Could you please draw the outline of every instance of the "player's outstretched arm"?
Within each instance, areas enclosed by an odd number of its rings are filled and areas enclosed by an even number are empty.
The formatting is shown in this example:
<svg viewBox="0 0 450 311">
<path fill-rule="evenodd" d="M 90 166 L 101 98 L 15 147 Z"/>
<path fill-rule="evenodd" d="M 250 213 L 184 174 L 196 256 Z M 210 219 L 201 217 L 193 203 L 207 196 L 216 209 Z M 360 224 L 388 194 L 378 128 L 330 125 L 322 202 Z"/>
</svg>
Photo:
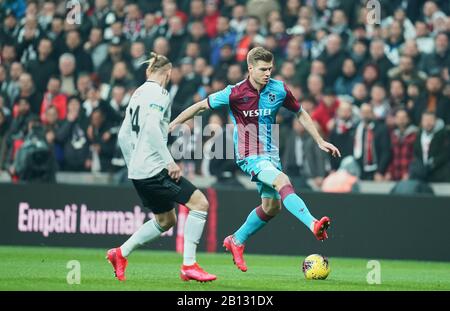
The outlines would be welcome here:
<svg viewBox="0 0 450 311">
<path fill-rule="evenodd" d="M 188 108 L 186 109 L 175 118 L 169 125 L 169 132 L 171 132 L 174 128 L 176 125 L 181 124 L 206 110 L 210 108 L 209 107 L 207 99 L 205 99 L 201 101 L 194 104 Z"/>
<path fill-rule="evenodd" d="M 299 113 L 298 117 L 300 121 L 308 132 L 309 132 L 318 145 L 320 149 L 328 153 L 332 152 L 331 153 L 334 157 L 338 156 L 341 157 L 340 150 L 332 144 L 327 142 L 322 138 L 314 124 L 314 123 L 309 114 L 304 110 L 303 110 Z"/>
</svg>

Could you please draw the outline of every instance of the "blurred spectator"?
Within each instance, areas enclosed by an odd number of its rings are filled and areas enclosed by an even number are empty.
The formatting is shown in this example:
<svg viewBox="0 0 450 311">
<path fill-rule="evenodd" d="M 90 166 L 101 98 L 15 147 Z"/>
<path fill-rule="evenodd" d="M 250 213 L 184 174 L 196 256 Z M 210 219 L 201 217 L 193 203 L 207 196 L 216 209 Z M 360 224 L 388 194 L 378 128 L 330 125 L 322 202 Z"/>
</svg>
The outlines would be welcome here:
<svg viewBox="0 0 450 311">
<path fill-rule="evenodd" d="M 337 95 L 351 95 L 353 89 L 356 84 L 362 81 L 361 77 L 357 74 L 357 69 L 354 62 L 351 58 L 346 58 L 343 63 L 342 70 L 342 75 L 336 80 L 334 85 L 335 91 Z"/>
<path fill-rule="evenodd" d="M 184 26 L 182 21 L 180 17 L 175 16 L 170 18 L 169 23 L 169 27 L 167 32 L 165 36 L 168 40 L 170 47 L 170 51 L 168 57 L 173 62 L 177 62 L 182 56 L 183 51 L 182 48 L 184 43 L 185 33 Z"/>
<path fill-rule="evenodd" d="M 11 125 L 9 135 L 10 140 L 21 139 L 26 135 L 27 129 L 27 124 L 31 118 L 35 117 L 31 110 L 31 106 L 29 100 L 26 98 L 20 98 L 16 105 L 16 114 L 13 119 Z"/>
<path fill-rule="evenodd" d="M 72 54 L 76 60 L 76 66 L 75 70 L 78 72 L 92 72 L 94 67 L 93 66 L 91 55 L 86 52 L 83 47 L 79 31 L 75 30 L 70 30 L 66 35 L 66 48 L 64 52 Z"/>
<path fill-rule="evenodd" d="M 193 22 L 190 27 L 189 33 L 187 41 L 190 42 L 194 42 L 198 44 L 199 44 L 202 57 L 203 57 L 209 60 L 210 55 L 209 50 L 210 52 L 210 43 L 209 39 L 206 35 L 204 25 L 200 22 Z"/>
<path fill-rule="evenodd" d="M 387 56 L 393 65 L 398 65 L 399 61 L 400 53 L 400 48 L 404 42 L 403 31 L 404 31 L 403 26 L 399 21 L 393 21 L 391 25 L 387 28 L 388 36 L 386 41 L 385 52 L 386 56 Z"/>
<path fill-rule="evenodd" d="M 441 73 L 444 68 L 450 68 L 450 51 L 448 34 L 443 32 L 438 34 L 435 38 L 435 47 L 433 52 L 425 56 L 421 65 L 421 69 L 429 75 L 437 75 L 441 74 Z"/>
<path fill-rule="evenodd" d="M 18 98 L 26 98 L 31 106 L 31 111 L 35 114 L 40 114 L 40 107 L 42 100 L 42 94 L 37 91 L 34 85 L 31 75 L 28 73 L 21 73 L 19 79 L 19 89 Z"/>
<path fill-rule="evenodd" d="M 228 44 L 226 44 L 221 48 L 220 52 L 220 56 L 218 62 L 214 68 L 214 75 L 217 76 L 223 76 L 225 71 L 226 73 L 227 71 L 229 66 L 235 63 L 235 55 L 234 55 L 232 46 Z"/>
<path fill-rule="evenodd" d="M 335 94 L 334 89 L 326 89 L 322 97 L 319 101 L 318 106 L 314 110 L 311 116 L 313 120 L 317 122 L 319 126 L 321 131 L 326 138 L 329 134 L 332 127 L 332 125 L 330 122 L 335 116 L 337 110 L 339 106 L 339 101 Z"/>
<path fill-rule="evenodd" d="M 301 6 L 301 1 L 299 0 L 288 0 L 285 7 L 283 8 L 282 9 L 283 13 L 282 18 L 286 23 L 286 27 L 290 28 L 294 26 L 295 26 L 296 22 L 297 22 L 299 10 Z"/>
<path fill-rule="evenodd" d="M 271 23 L 269 30 L 269 33 L 273 36 L 277 43 L 275 47 L 275 54 L 277 54 L 276 50 L 278 50 L 285 51 L 286 49 L 287 44 L 289 40 L 289 36 L 286 32 L 286 28 L 284 23 L 282 20 L 278 20 Z M 260 44 L 261 41 L 262 43 L 263 37 L 259 35 L 258 35 L 256 35 L 253 39 L 254 45 Z"/>
<path fill-rule="evenodd" d="M 304 188 L 306 185 L 307 179 L 312 178 L 316 186 L 320 187 L 323 180 L 329 170 L 325 153 L 320 150 L 315 142 L 305 129 L 298 119 L 294 118 L 292 122 L 292 130 L 290 135 L 288 136 L 285 150 L 283 158 L 283 164 L 286 174 L 296 179 Z"/>
<path fill-rule="evenodd" d="M 61 92 L 69 96 L 77 93 L 76 85 L 76 72 L 75 74 L 76 62 L 74 55 L 67 53 L 65 53 L 60 56 L 59 61 L 59 68 L 61 83 Z"/>
<path fill-rule="evenodd" d="M 133 42 L 139 38 L 141 30 L 143 29 L 143 21 L 141 12 L 137 4 L 131 3 L 126 6 L 126 14 L 124 23 L 123 28 L 123 32 L 126 38 L 127 39 Z"/>
<path fill-rule="evenodd" d="M 354 64 L 355 64 L 359 74 L 360 74 L 364 64 L 367 62 L 368 58 L 368 53 L 367 42 L 366 42 L 362 40 L 356 40 L 352 45 L 351 47 L 350 56 L 354 62 Z"/>
<path fill-rule="evenodd" d="M 391 157 L 391 145 L 389 133 L 386 126 L 381 122 L 375 120 L 373 109 L 370 104 L 363 104 L 360 109 L 361 120 L 356 129 L 353 155 L 358 162 L 361 168 L 361 180 L 369 180 L 382 181 L 389 165 Z"/>
<path fill-rule="evenodd" d="M 368 100 L 368 91 L 364 83 L 356 83 L 352 90 L 353 105 L 357 107 L 359 107 Z"/>
<path fill-rule="evenodd" d="M 403 29 L 402 33 L 404 34 L 404 38 L 406 39 L 410 39 L 414 38 L 416 34 L 415 30 L 414 25 L 411 21 L 407 16 L 405 11 L 402 7 L 398 7 L 394 12 L 394 14 L 395 15 L 386 17 L 382 22 L 382 27 L 385 28 L 390 28 L 394 22 L 397 22 L 402 29 Z"/>
<path fill-rule="evenodd" d="M 221 183 L 228 183 L 232 180 L 235 180 L 235 175 L 238 170 L 233 157 L 233 150 L 226 150 L 233 144 L 232 139 L 232 133 L 227 131 L 219 114 L 213 113 L 209 118 L 208 123 L 208 127 L 211 132 L 212 137 L 206 140 L 203 147 L 203 152 L 204 156 L 201 163 L 201 171 L 203 176 L 216 176 Z"/>
<path fill-rule="evenodd" d="M 407 96 L 404 82 L 400 79 L 394 79 L 390 81 L 389 98 L 389 104 L 391 108 L 391 109 L 406 108 L 407 100 Z"/>
<path fill-rule="evenodd" d="M 67 118 L 56 131 L 56 141 L 62 145 L 64 157 L 62 165 L 62 170 L 69 171 L 85 171 L 88 167 L 89 145 L 86 133 L 87 119 L 82 112 L 81 104 L 78 98 L 74 97 L 70 97 L 68 101 L 67 114 Z"/>
<path fill-rule="evenodd" d="M 330 34 L 327 39 L 326 47 L 324 52 L 319 56 L 319 60 L 322 60 L 324 63 L 327 71 L 325 79 L 325 84 L 328 86 L 333 86 L 334 83 L 341 74 L 342 66 L 345 59 L 346 58 L 346 54 L 344 50 L 342 50 L 342 41 L 341 37 L 337 34 Z"/>
<path fill-rule="evenodd" d="M 239 36 L 242 36 L 245 30 L 247 21 L 246 16 L 246 10 L 244 5 L 239 4 L 239 5 L 234 6 L 232 10 L 232 18 L 230 22 L 230 26 L 233 31 Z"/>
<path fill-rule="evenodd" d="M 102 99 L 100 95 L 100 91 L 94 86 L 92 86 L 89 90 L 87 94 L 87 99 L 82 103 L 83 113 L 84 111 L 86 118 L 90 118 L 93 111 L 98 108 L 102 110 L 104 116 L 110 108 L 106 102 Z"/>
<path fill-rule="evenodd" d="M 47 37 L 52 41 L 53 51 L 53 52 L 55 59 L 58 59 L 63 52 L 65 48 L 64 33 L 64 17 L 60 15 L 55 15 L 52 20 L 51 23 L 50 29 L 47 33 Z"/>
<path fill-rule="evenodd" d="M 212 66 L 216 66 L 219 62 L 220 58 L 220 52 L 223 46 L 227 44 L 235 48 L 236 40 L 236 34 L 230 30 L 229 22 L 229 18 L 227 17 L 220 16 L 217 21 L 217 36 L 212 40 L 211 44 L 210 63 Z"/>
<path fill-rule="evenodd" d="M 14 61 L 17 61 L 17 55 L 16 48 L 13 43 L 14 42 L 5 42 L 2 47 L 1 50 L 1 56 L 2 64 L 7 68 L 9 68 Z"/>
<path fill-rule="evenodd" d="M 242 70 L 240 65 L 236 64 L 235 64 L 228 67 L 227 76 L 227 84 L 232 85 L 234 85 L 243 80 L 243 75 Z"/>
<path fill-rule="evenodd" d="M 193 60 L 187 57 L 182 59 L 180 63 L 181 65 L 180 71 L 181 69 L 182 78 L 180 82 L 179 87 L 173 100 L 172 111 L 172 118 L 174 118 L 186 108 L 193 104 L 193 97 L 196 92 L 201 85 L 201 78 L 194 72 L 193 65 Z"/>
<path fill-rule="evenodd" d="M 430 33 L 429 29 L 426 24 L 422 21 L 416 21 L 415 26 L 416 37 L 415 39 L 417 43 L 419 51 L 420 51 L 427 54 L 432 53 L 434 50 L 434 41 L 432 37 L 430 37 Z"/>
<path fill-rule="evenodd" d="M 338 9 L 333 10 L 332 14 L 330 30 L 333 33 L 337 34 L 342 39 L 343 43 L 343 45 L 347 45 L 349 38 L 351 35 L 351 33 L 348 26 L 348 18 L 344 11 L 338 8 Z"/>
<path fill-rule="evenodd" d="M 433 1 L 426 1 L 423 7 L 423 11 L 424 19 L 429 29 L 433 29 L 434 23 L 435 20 L 439 18 L 444 17 L 445 19 L 446 16 L 440 9 L 437 4 Z"/>
<path fill-rule="evenodd" d="M 205 10 L 205 15 L 203 19 L 204 26 L 205 26 L 206 33 L 210 39 L 220 35 L 222 31 L 223 30 L 218 28 L 220 28 L 220 24 L 219 19 L 223 16 L 220 16 L 220 12 L 218 10 L 218 5 L 216 1 L 212 0 L 208 0 L 206 1 Z M 228 21 L 229 17 L 227 17 L 227 23 L 228 25 Z"/>
<path fill-rule="evenodd" d="M 90 119 L 90 123 L 86 131 L 88 140 L 90 144 L 90 156 L 86 164 L 87 168 L 94 172 L 108 172 L 111 168 L 111 162 L 115 148 L 116 142 L 115 137 L 111 134 L 110 129 L 105 120 L 105 116 L 101 109 L 98 108 L 93 110 Z"/>
<path fill-rule="evenodd" d="M 423 112 L 427 111 L 435 113 L 437 117 L 443 120 L 446 124 L 450 124 L 450 103 L 448 98 L 442 94 L 443 84 L 442 79 L 438 76 L 430 76 L 426 81 L 426 89 L 425 93 L 420 96 L 414 104 L 412 108 L 411 113 L 413 120 L 414 124 L 419 124 L 422 117 Z"/>
<path fill-rule="evenodd" d="M 382 73 L 377 78 L 382 78 L 382 83 L 386 83 L 387 79 L 387 74 L 389 70 L 394 66 L 393 64 L 385 54 L 385 49 L 387 48 L 383 40 L 378 39 L 371 41 L 370 47 L 370 57 L 368 62 L 377 66 L 378 70 L 378 74 Z"/>
<path fill-rule="evenodd" d="M 114 126 L 120 126 L 125 116 L 126 108 L 128 104 L 130 98 L 126 92 L 126 89 L 124 85 L 119 84 L 112 87 L 111 98 L 109 104 L 111 108 L 106 110 L 107 118 L 108 122 L 109 122 Z"/>
<path fill-rule="evenodd" d="M 204 1 L 200 0 L 191 0 L 193 1 L 190 1 L 189 20 L 188 22 L 190 26 L 190 24 L 195 21 L 200 22 L 202 21 L 205 14 L 205 8 Z"/>
<path fill-rule="evenodd" d="M 265 25 L 266 21 L 266 18 L 269 14 L 270 12 L 275 11 L 280 11 L 280 5 L 274 0 L 248 0 L 246 3 L 246 7 L 248 15 L 249 16 L 257 16 L 262 23 L 262 26 L 267 26 Z"/>
<path fill-rule="evenodd" d="M 144 42 L 146 50 L 150 50 L 152 48 L 154 40 L 155 40 L 158 35 L 158 31 L 159 27 L 157 23 L 155 14 L 150 13 L 146 13 L 144 17 L 144 24 L 142 30 L 141 28 L 140 37 L 143 42 Z"/>
<path fill-rule="evenodd" d="M 402 56 L 406 56 L 411 57 L 414 65 L 414 69 L 421 70 L 419 65 L 425 57 L 425 53 L 422 53 L 418 48 L 417 42 L 413 39 L 407 39 L 402 48 Z"/>
<path fill-rule="evenodd" d="M 38 22 L 40 26 L 44 31 L 48 31 L 50 27 L 52 20 L 56 13 L 56 6 L 55 2 L 48 0 L 47 0 L 43 3 L 41 11 L 38 18 Z"/>
<path fill-rule="evenodd" d="M 339 167 L 341 160 L 345 157 L 353 154 L 353 146 L 355 134 L 355 130 L 357 123 L 357 119 L 354 115 L 352 109 L 352 105 L 346 101 L 342 101 L 337 109 L 337 113 L 336 117 L 333 121 L 333 127 L 332 127 L 329 139 L 332 144 L 333 144 L 340 150 L 342 158 L 335 157 L 337 158 L 332 157 L 330 161 L 331 163 L 331 168 L 335 170 Z"/>
<path fill-rule="evenodd" d="M 48 38 L 44 38 L 39 41 L 38 50 L 38 55 L 37 59 L 31 61 L 26 65 L 27 69 L 31 74 L 33 78 L 34 83 L 38 92 L 44 93 L 47 86 L 47 83 L 52 75 L 58 74 L 58 69 L 56 61 L 51 57 L 53 51 L 52 42 Z"/>
<path fill-rule="evenodd" d="M 408 84 L 413 83 L 422 84 L 426 78 L 426 73 L 417 70 L 412 57 L 406 56 L 401 56 L 399 62 L 399 66 L 393 68 L 389 70 L 388 75 L 389 79 L 401 79 L 404 83 Z"/>
<path fill-rule="evenodd" d="M 169 56 L 171 49 L 169 42 L 165 37 L 159 37 L 155 39 L 153 47 L 153 51 L 158 54 L 161 55 L 165 55 L 163 56 L 169 57 Z"/>
<path fill-rule="evenodd" d="M 57 112 L 57 116 L 59 120 L 64 120 L 66 116 L 67 106 L 67 95 L 60 93 L 61 85 L 61 80 L 56 76 L 54 76 L 49 79 L 47 87 L 47 91 L 44 95 L 43 100 L 41 104 L 40 111 L 40 118 L 42 123 L 46 124 L 47 120 L 46 117 L 46 113 L 49 107 L 55 107 Z"/>
<path fill-rule="evenodd" d="M 410 172 L 410 178 L 430 182 L 436 182 L 449 181 L 449 146 L 448 137 L 441 123 L 437 121 L 436 116 L 431 112 L 423 112 L 421 119 L 421 127 L 414 144 L 414 159 L 411 165 Z"/>
<path fill-rule="evenodd" d="M 391 137 L 392 159 L 385 177 L 386 180 L 392 180 L 397 181 L 402 180 L 406 180 L 410 177 L 408 172 L 410 164 L 413 159 L 413 148 L 417 133 L 417 127 L 411 124 L 409 118 L 407 111 L 404 109 L 398 109 L 395 114 L 395 124 L 396 128 L 391 132 Z"/>
<path fill-rule="evenodd" d="M 24 26 L 19 30 L 17 37 L 17 54 L 21 55 L 20 60 L 22 63 L 26 63 L 37 58 L 37 48 L 39 40 L 42 35 L 40 29 L 38 28 L 37 17 L 36 15 L 30 15 L 26 17 Z"/>
<path fill-rule="evenodd" d="M 12 10 L 10 9 L 6 9 L 4 14 L 3 17 L 4 18 L 3 22 L 0 26 L 1 26 L 0 33 L 0 41 L 3 42 L 9 42 L 13 41 L 16 37 L 19 29 L 18 24 L 18 22 L 16 16 Z"/>
<path fill-rule="evenodd" d="M 259 34 L 260 26 L 260 20 L 254 16 L 248 17 L 246 26 L 245 33 L 238 42 L 236 48 L 236 60 L 239 62 L 243 62 L 246 60 L 247 54 L 250 48 L 255 41 L 256 40 L 261 40 L 261 35 Z"/>
<path fill-rule="evenodd" d="M 113 68 L 116 63 L 125 59 L 122 45 L 121 44 L 120 39 L 116 38 L 111 41 L 108 50 L 108 55 L 107 57 L 100 66 L 97 73 L 99 78 L 101 82 L 109 82 L 112 72 Z"/>
<path fill-rule="evenodd" d="M 370 93 L 370 97 L 371 97 L 370 103 L 372 106 L 373 112 L 376 120 L 379 120 L 384 121 L 387 117 L 390 112 L 391 107 L 390 109 L 389 103 L 387 99 L 386 92 L 385 88 L 380 84 L 375 84 L 372 88 Z"/>
<path fill-rule="evenodd" d="M 85 73 L 81 72 L 83 73 L 78 74 L 77 78 L 76 89 L 76 95 L 83 103 L 87 98 L 88 92 L 93 85 L 93 83 L 89 74 Z"/>
<path fill-rule="evenodd" d="M 298 37 L 294 37 L 290 39 L 287 45 L 286 54 L 286 60 L 294 62 L 295 66 L 295 70 L 294 83 L 300 84 L 302 88 L 306 89 L 307 81 L 310 68 L 310 62 L 304 57 L 302 55 L 301 39 Z"/>
<path fill-rule="evenodd" d="M 91 56 L 93 68 L 94 71 L 98 70 L 100 66 L 105 60 L 108 54 L 108 46 L 103 40 L 103 33 L 102 28 L 95 27 L 90 30 L 90 34 L 87 42 L 84 43 L 83 48 L 85 52 Z"/>
<path fill-rule="evenodd" d="M 307 85 L 307 94 L 312 97 L 317 101 L 318 101 L 322 98 L 324 86 L 323 79 L 320 75 L 315 74 L 308 76 Z"/>
</svg>

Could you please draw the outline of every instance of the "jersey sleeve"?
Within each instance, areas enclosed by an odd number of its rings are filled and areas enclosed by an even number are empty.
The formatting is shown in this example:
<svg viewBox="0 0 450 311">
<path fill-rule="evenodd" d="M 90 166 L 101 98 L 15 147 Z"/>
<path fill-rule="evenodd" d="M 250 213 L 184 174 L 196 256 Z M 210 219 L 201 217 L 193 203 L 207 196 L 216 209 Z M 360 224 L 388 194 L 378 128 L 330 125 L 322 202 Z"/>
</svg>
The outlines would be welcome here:
<svg viewBox="0 0 450 311">
<path fill-rule="evenodd" d="M 223 106 L 228 106 L 229 104 L 229 98 L 231 93 L 232 87 L 231 85 L 228 86 L 222 90 L 212 94 L 207 97 L 208 104 L 211 109 L 217 109 Z"/>
<path fill-rule="evenodd" d="M 167 104 L 160 102 L 150 101 L 147 105 L 147 113 L 153 117 L 157 118 L 162 119 L 165 111 L 167 108 Z"/>
<path fill-rule="evenodd" d="M 283 107 L 293 112 L 298 113 L 302 111 L 302 107 L 289 89 L 285 83 L 283 83 L 284 88 L 286 93 L 286 96 L 283 102 Z"/>
</svg>

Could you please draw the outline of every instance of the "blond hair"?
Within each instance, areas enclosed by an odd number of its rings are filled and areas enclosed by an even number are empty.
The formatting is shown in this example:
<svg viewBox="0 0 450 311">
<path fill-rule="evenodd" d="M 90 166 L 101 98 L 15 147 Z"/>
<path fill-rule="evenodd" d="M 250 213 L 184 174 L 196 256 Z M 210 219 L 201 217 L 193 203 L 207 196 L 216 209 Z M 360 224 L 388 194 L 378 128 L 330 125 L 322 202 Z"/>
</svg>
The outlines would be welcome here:
<svg viewBox="0 0 450 311">
<path fill-rule="evenodd" d="M 248 52 L 247 57 L 247 63 L 253 65 L 254 65 L 260 60 L 268 63 L 272 62 L 274 57 L 272 53 L 264 48 L 262 47 L 255 47 Z"/>
<path fill-rule="evenodd" d="M 171 63 L 167 57 L 163 55 L 160 55 L 154 52 L 151 52 L 148 60 L 143 62 L 148 64 L 147 71 L 147 73 L 153 73 L 158 71 L 162 71 L 164 67 L 168 67 L 167 68 L 166 70 L 170 68 L 171 68 L 172 64 Z"/>
</svg>

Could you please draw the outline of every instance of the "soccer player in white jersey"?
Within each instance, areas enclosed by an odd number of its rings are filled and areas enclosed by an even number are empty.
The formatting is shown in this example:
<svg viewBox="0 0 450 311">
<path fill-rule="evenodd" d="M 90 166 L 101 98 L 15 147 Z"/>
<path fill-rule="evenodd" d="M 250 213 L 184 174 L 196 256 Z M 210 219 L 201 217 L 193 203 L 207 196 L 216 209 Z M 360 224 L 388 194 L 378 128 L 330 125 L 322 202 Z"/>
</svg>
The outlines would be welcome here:
<svg viewBox="0 0 450 311">
<path fill-rule="evenodd" d="M 125 280 L 125 270 L 127 266 L 127 258 L 131 252 L 145 243 L 155 240 L 163 233 L 175 225 L 176 221 L 175 202 L 185 205 L 190 209 L 185 225 L 183 263 L 181 267 L 180 276 L 184 281 L 193 280 L 204 282 L 216 280 L 216 276 L 205 272 L 196 262 L 196 249 L 203 231 L 207 216 L 208 202 L 203 193 L 181 175 L 181 170 L 174 161 L 167 147 L 168 126 L 170 119 L 171 105 L 168 92 L 165 88 L 170 78 L 172 66 L 170 61 L 166 57 L 152 52 L 148 61 L 147 76 L 147 81 L 134 92 L 127 108 L 126 115 L 118 135 L 119 144 L 125 159 L 128 169 L 128 176 L 132 181 L 136 190 L 144 205 L 154 213 L 155 217 L 142 225 L 124 244 L 107 252 L 107 258 L 113 266 L 117 279 L 121 281 Z"/>
</svg>

